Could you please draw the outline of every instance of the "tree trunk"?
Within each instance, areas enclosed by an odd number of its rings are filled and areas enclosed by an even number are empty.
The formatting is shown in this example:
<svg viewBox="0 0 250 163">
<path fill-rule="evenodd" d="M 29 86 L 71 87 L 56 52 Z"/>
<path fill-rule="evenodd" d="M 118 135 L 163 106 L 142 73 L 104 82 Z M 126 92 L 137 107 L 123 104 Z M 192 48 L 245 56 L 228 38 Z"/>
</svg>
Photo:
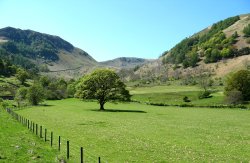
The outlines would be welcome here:
<svg viewBox="0 0 250 163">
<path fill-rule="evenodd" d="M 100 111 L 104 111 L 105 110 L 104 107 L 104 102 L 100 102 Z"/>
</svg>

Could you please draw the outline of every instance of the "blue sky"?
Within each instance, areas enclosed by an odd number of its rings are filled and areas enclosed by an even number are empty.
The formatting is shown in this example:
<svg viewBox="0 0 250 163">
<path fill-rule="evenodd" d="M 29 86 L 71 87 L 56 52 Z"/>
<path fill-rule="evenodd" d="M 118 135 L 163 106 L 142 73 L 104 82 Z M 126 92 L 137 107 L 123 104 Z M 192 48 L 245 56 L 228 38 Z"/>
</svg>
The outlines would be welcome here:
<svg viewBox="0 0 250 163">
<path fill-rule="evenodd" d="M 157 58 L 165 51 L 170 49 L 181 40 L 193 34 L 218 21 L 228 17 L 246 13 L 250 13 L 250 0 L 0 0 L 0 28 L 11 26 L 17 28 L 34 30 L 40 32 L 59 36 L 87 52 L 98 61 L 113 59 L 117 57 L 137 57 L 153 59 Z"/>
</svg>

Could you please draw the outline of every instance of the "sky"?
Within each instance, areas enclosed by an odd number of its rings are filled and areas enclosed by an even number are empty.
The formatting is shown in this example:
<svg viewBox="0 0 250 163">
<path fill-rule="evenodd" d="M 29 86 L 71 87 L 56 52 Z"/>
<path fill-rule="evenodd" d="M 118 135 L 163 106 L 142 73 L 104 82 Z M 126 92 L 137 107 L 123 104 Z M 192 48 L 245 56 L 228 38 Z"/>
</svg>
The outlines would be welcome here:
<svg viewBox="0 0 250 163">
<path fill-rule="evenodd" d="M 156 59 L 165 51 L 170 49 L 183 39 L 211 25 L 216 22 L 235 15 L 250 13 L 250 0 L 0 0 L 0 29 L 9 26 L 22 29 L 27 29 L 58 36 L 90 54 L 96 61 L 103 61 L 113 59 L 119 57 L 135 57 L 151 59 Z"/>
</svg>

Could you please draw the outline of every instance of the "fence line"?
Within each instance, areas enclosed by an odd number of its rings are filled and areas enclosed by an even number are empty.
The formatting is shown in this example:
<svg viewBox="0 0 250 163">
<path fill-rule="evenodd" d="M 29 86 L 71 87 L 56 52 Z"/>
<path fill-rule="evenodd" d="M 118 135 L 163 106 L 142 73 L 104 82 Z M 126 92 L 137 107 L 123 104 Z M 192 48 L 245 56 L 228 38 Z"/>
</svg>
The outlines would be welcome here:
<svg viewBox="0 0 250 163">
<path fill-rule="evenodd" d="M 65 154 L 65 158 L 67 158 L 67 160 L 78 161 L 81 163 L 86 162 L 90 162 L 89 159 L 92 162 L 96 162 L 100 163 L 105 161 L 101 161 L 101 157 L 97 157 L 93 154 L 84 149 L 82 146 L 77 146 L 73 144 L 69 140 L 65 138 L 63 139 L 60 135 L 56 135 L 51 129 L 50 133 L 49 130 L 43 126 L 36 123 L 18 114 L 11 109 L 9 108 L 4 109 L 16 120 L 24 126 L 34 134 L 38 136 L 39 138 L 44 140 L 46 142 L 44 143 L 49 142 L 51 147 L 53 148 L 57 148 L 58 150 L 61 154 Z"/>
</svg>

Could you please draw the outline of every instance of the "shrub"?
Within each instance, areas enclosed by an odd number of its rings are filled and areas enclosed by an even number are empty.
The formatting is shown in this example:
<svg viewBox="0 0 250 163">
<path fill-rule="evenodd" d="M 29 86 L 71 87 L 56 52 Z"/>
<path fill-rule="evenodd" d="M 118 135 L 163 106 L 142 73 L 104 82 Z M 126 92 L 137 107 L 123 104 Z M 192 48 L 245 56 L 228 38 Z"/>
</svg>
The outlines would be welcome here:
<svg viewBox="0 0 250 163">
<path fill-rule="evenodd" d="M 245 28 L 244 26 L 243 32 L 245 35 L 243 36 L 247 37 L 250 37 L 250 24 L 248 24 Z"/>
<path fill-rule="evenodd" d="M 11 105 L 10 101 L 1 99 L 0 104 L 0 108 L 7 109 L 5 108 L 12 107 L 12 103 Z"/>
<path fill-rule="evenodd" d="M 237 104 L 241 104 L 243 100 L 242 92 L 237 90 L 231 90 L 233 91 L 229 91 L 227 94 L 226 98 L 226 102 L 229 104 L 235 104 L 233 105 Z"/>
<path fill-rule="evenodd" d="M 73 84 L 68 84 L 67 89 L 67 93 L 68 97 L 74 97 L 74 95 L 76 92 L 75 83 L 71 83 Z"/>
<path fill-rule="evenodd" d="M 198 96 L 200 98 L 198 99 L 210 98 L 211 96 L 211 92 L 209 91 L 203 91 L 205 92 L 200 92 Z"/>
<path fill-rule="evenodd" d="M 28 89 L 24 87 L 22 87 L 18 89 L 15 96 L 14 100 L 17 102 L 17 106 L 19 107 L 26 104 L 25 103 L 25 102 L 27 94 Z"/>
<path fill-rule="evenodd" d="M 250 53 L 250 48 L 249 47 L 245 47 L 237 51 L 237 54 L 238 56 L 247 55 Z"/>
<path fill-rule="evenodd" d="M 28 79 L 29 75 L 27 71 L 21 68 L 18 68 L 17 70 L 16 77 L 21 83 L 23 85 L 27 79 Z"/>
<path fill-rule="evenodd" d="M 225 92 L 226 96 L 229 96 L 232 90 L 233 91 L 240 91 L 242 94 L 243 101 L 245 101 L 250 100 L 250 71 L 246 70 L 241 70 L 235 73 L 230 77 L 228 79 L 226 82 Z"/>
<path fill-rule="evenodd" d="M 250 38 L 247 38 L 246 41 L 246 43 L 250 44 Z"/>
<path fill-rule="evenodd" d="M 184 102 L 191 102 L 191 101 L 186 95 L 183 99 Z"/>
</svg>

